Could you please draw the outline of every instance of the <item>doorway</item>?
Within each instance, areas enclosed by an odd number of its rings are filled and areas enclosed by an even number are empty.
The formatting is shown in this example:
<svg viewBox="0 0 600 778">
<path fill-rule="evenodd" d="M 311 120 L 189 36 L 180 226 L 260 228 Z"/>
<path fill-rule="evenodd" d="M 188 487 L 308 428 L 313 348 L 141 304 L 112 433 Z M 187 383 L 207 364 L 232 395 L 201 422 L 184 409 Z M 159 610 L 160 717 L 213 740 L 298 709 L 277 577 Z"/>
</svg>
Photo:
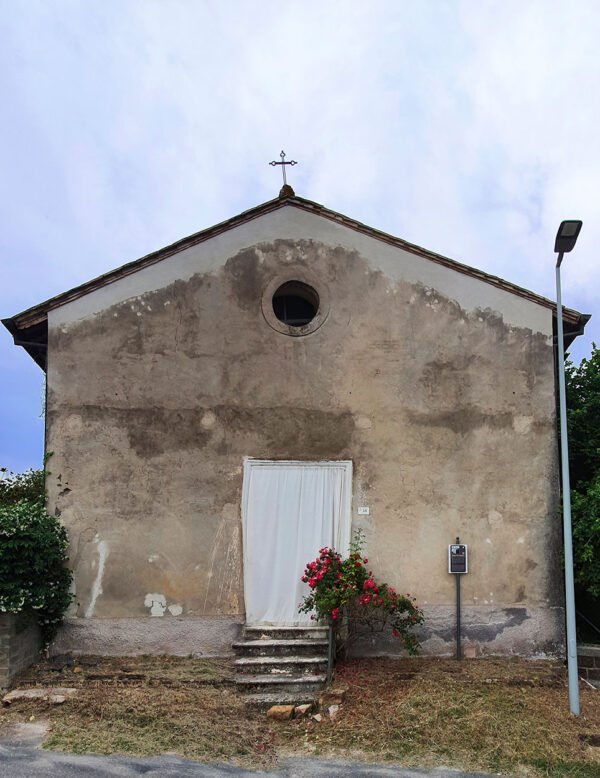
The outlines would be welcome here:
<svg viewBox="0 0 600 778">
<path fill-rule="evenodd" d="M 246 460 L 244 464 L 242 515 L 244 550 L 244 582 L 246 613 L 246 623 L 250 625 L 305 625 L 311 623 L 310 615 L 298 613 L 298 605 L 309 591 L 308 585 L 300 581 L 306 564 L 317 557 L 319 549 L 325 546 L 334 548 L 343 555 L 347 554 L 350 538 L 352 473 L 351 461 L 326 462 Z"/>
</svg>

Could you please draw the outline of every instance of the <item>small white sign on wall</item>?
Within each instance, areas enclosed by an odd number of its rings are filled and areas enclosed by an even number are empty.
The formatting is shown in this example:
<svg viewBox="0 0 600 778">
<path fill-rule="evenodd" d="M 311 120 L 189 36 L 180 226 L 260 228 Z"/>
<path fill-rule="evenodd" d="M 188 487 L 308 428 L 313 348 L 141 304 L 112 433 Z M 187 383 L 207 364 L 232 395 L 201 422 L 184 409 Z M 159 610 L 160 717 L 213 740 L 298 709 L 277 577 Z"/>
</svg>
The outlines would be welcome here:
<svg viewBox="0 0 600 778">
<path fill-rule="evenodd" d="M 370 513 L 370 508 L 368 507 L 358 507 L 358 515 L 369 515 Z"/>
</svg>

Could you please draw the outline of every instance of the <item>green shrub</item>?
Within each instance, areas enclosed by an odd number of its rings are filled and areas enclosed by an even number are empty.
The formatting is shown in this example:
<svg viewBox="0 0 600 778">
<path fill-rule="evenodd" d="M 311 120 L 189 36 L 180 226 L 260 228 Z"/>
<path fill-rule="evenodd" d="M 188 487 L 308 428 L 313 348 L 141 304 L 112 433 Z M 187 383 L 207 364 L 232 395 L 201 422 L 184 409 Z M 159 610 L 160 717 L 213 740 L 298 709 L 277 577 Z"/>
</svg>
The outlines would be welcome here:
<svg viewBox="0 0 600 778">
<path fill-rule="evenodd" d="M 592 344 L 591 356 L 576 366 L 566 361 L 567 416 L 568 424 L 573 536 L 574 568 L 575 580 L 580 592 L 594 599 L 600 604 L 600 348 Z M 599 620 L 594 616 L 593 620 L 596 624 Z"/>
<path fill-rule="evenodd" d="M 580 491 L 571 490 L 573 521 L 573 549 L 576 562 L 575 569 L 575 582 L 594 598 L 600 598 L 600 472 L 595 478 L 588 482 L 585 489 L 580 486 Z"/>
<path fill-rule="evenodd" d="M 72 599 L 70 589 L 72 574 L 66 566 L 68 546 L 66 532 L 57 519 L 48 515 L 44 507 L 43 471 L 29 471 L 0 481 L 0 611 L 31 614 L 38 620 L 45 645 L 51 641 Z"/>
<path fill-rule="evenodd" d="M 322 548 L 316 560 L 308 563 L 301 580 L 309 585 L 311 591 L 299 606 L 299 612 L 316 614 L 310 617 L 334 625 L 343 623 L 343 630 L 347 637 L 341 642 L 345 644 L 370 634 L 391 630 L 392 634 L 399 639 L 410 654 L 416 654 L 419 647 L 418 638 L 410 631 L 424 620 L 422 611 L 415 605 L 413 596 L 397 594 L 392 587 L 385 583 L 377 583 L 372 572 L 367 570 L 368 559 L 362 556 L 363 536 L 359 529 L 350 544 L 350 554 L 345 560 L 331 548 Z"/>
</svg>

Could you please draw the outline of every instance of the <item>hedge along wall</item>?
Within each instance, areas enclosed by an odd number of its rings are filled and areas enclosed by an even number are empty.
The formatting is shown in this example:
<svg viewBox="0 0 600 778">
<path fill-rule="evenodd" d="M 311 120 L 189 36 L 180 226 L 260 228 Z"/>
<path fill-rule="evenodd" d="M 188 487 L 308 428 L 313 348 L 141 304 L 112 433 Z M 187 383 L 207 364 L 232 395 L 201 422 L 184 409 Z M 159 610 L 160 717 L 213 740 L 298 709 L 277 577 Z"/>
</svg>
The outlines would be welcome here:
<svg viewBox="0 0 600 778">
<path fill-rule="evenodd" d="M 70 593 L 71 573 L 66 566 L 68 545 L 65 531 L 57 518 L 49 516 L 45 509 L 45 472 L 41 470 L 30 470 L 22 474 L 9 473 L 0 466 L 0 689 L 7 689 L 13 677 L 38 659 L 41 648 L 50 643 L 72 598 Z"/>
<path fill-rule="evenodd" d="M 40 630 L 36 623 L 29 617 L 23 614 L 0 613 L 0 690 L 7 690 L 13 677 L 28 667 L 39 658 L 39 653 L 42 647 L 42 640 Z"/>
</svg>

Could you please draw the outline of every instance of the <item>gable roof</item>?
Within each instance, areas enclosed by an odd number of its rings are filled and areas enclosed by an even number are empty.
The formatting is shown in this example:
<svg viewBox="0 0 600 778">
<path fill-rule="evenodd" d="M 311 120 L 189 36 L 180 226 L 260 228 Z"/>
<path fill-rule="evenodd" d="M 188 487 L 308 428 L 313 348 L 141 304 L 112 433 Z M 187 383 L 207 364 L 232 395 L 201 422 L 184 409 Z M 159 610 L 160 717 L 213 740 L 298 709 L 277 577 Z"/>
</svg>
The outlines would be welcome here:
<svg viewBox="0 0 600 778">
<path fill-rule="evenodd" d="M 556 318 L 556 302 L 509 282 L 368 226 L 313 201 L 296 196 L 289 187 L 290 194 L 282 192 L 279 197 L 245 211 L 240 214 L 119 267 L 45 301 L 2 321 L 14 338 L 15 345 L 23 346 L 33 359 L 45 370 L 45 353 L 47 342 L 47 318 L 48 312 L 118 280 L 222 233 L 283 207 L 291 206 L 336 222 L 366 235 L 475 278 L 550 309 Z M 565 344 L 569 345 L 581 333 L 591 316 L 563 307 L 563 319 L 565 330 Z"/>
</svg>

